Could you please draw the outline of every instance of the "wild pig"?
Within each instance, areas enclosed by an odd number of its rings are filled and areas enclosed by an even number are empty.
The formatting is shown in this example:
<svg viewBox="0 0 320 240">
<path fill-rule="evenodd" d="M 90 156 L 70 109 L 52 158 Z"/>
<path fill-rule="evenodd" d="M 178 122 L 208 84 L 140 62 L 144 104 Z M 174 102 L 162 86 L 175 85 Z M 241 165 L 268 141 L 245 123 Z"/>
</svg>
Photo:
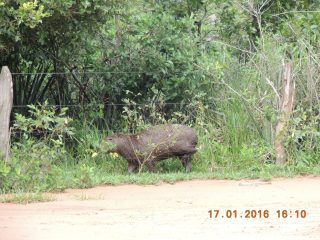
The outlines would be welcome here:
<svg viewBox="0 0 320 240">
<path fill-rule="evenodd" d="M 113 148 L 107 152 L 117 153 L 127 160 L 128 164 L 128 172 L 131 173 L 137 170 L 144 164 L 148 167 L 149 171 L 154 171 L 156 162 L 162 160 L 175 156 L 179 157 L 187 172 L 192 170 L 192 155 L 197 151 L 196 147 L 198 139 L 195 131 L 188 126 L 176 124 L 167 124 L 165 125 L 158 125 L 145 130 L 138 134 L 128 135 L 119 133 L 106 138 L 107 142 L 112 142 Z"/>
</svg>

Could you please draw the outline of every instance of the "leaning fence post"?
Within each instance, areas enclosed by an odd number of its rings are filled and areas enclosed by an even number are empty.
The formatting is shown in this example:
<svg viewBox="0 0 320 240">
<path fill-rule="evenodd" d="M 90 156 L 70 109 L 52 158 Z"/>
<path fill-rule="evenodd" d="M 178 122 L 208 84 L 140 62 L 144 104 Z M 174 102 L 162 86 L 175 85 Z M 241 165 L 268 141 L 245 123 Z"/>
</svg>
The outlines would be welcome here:
<svg viewBox="0 0 320 240">
<path fill-rule="evenodd" d="M 295 95 L 295 83 L 293 79 L 292 74 L 293 67 L 292 63 L 284 64 L 283 77 L 283 84 L 282 97 L 278 122 L 276 126 L 275 146 L 276 158 L 276 164 L 281 165 L 285 164 L 287 160 L 287 156 L 286 151 L 284 146 L 285 136 L 285 132 L 288 126 L 289 119 L 294 107 Z"/>
<path fill-rule="evenodd" d="M 0 79 L 0 160 L 4 158 L 5 159 L 9 158 L 10 144 L 10 117 L 12 108 L 13 100 L 13 91 L 12 76 L 10 71 L 8 67 L 4 66 L 1 70 Z"/>
</svg>

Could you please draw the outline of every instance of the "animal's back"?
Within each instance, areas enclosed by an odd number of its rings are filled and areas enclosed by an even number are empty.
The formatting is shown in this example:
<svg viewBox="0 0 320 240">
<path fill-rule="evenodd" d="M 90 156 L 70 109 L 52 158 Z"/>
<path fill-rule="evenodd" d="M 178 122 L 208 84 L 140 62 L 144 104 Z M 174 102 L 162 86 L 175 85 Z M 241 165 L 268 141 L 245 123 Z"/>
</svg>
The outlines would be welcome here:
<svg viewBox="0 0 320 240">
<path fill-rule="evenodd" d="M 197 140 L 197 136 L 194 130 L 194 129 L 191 128 L 185 125 L 177 124 L 165 124 L 161 125 L 157 125 L 150 128 L 144 131 L 137 135 L 142 138 L 147 138 L 148 140 L 152 140 L 152 142 L 157 142 L 160 140 L 177 139 L 181 138 L 185 138 L 186 141 L 193 141 Z"/>
<path fill-rule="evenodd" d="M 150 128 L 138 134 L 131 136 L 136 139 L 138 150 L 148 155 L 154 155 L 160 158 L 164 158 L 168 155 L 172 156 L 177 155 L 191 154 L 196 152 L 197 138 L 195 131 L 191 128 L 187 126 L 178 124 L 167 124 L 163 125 L 158 125 Z"/>
</svg>

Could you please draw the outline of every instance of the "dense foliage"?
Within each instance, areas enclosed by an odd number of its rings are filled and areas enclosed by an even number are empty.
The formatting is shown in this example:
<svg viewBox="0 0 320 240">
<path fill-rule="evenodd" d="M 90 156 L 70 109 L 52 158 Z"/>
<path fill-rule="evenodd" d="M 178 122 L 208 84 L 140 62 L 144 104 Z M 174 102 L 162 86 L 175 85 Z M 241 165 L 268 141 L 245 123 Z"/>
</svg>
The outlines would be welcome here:
<svg viewBox="0 0 320 240">
<path fill-rule="evenodd" d="M 80 170 L 75 173 L 82 186 L 90 186 L 95 167 L 112 174 L 125 172 L 125 163 L 120 160 L 105 161 L 105 157 L 99 153 L 100 139 L 111 131 L 133 132 L 152 124 L 168 122 L 178 122 L 193 125 L 200 135 L 199 152 L 196 157 L 196 171 L 205 172 L 246 169 L 255 173 L 274 163 L 275 157 L 273 147 L 282 89 L 283 63 L 293 62 L 296 87 L 296 99 L 294 111 L 285 134 L 289 165 L 301 167 L 310 166 L 319 167 L 320 159 L 320 96 L 319 69 L 320 2 L 308 0 L 287 1 L 283 0 L 226 0 L 154 0 L 142 1 L 74 0 L 60 1 L 38 0 L 0 0 L 0 62 L 2 66 L 7 65 L 13 73 L 15 106 L 13 118 L 16 122 L 11 163 L 0 162 L 0 187 L 4 189 L 16 189 L 35 184 L 46 183 L 41 188 L 46 189 L 64 187 L 61 166 L 72 166 Z M 181 170 L 179 163 L 164 163 L 158 170 Z M 65 122 L 71 123 L 70 132 L 56 132 Z M 69 105 L 68 113 L 64 108 L 49 108 L 50 105 Z M 43 103 L 39 109 L 34 107 L 28 110 L 25 105 Z M 60 114 L 68 114 L 74 120 L 70 122 L 66 116 Z M 31 168 L 25 167 L 26 162 L 30 163 Z"/>
</svg>

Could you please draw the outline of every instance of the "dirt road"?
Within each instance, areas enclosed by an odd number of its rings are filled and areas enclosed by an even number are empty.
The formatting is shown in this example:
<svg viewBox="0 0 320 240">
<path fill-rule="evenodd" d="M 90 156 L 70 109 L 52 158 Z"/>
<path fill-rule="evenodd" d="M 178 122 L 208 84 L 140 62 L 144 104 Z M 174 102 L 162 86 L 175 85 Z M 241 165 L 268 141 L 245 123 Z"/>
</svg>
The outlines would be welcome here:
<svg viewBox="0 0 320 240">
<path fill-rule="evenodd" d="M 63 194 L 53 194 L 57 201 L 24 205 L 10 204 L 0 204 L 0 240 L 79 240 L 90 239 L 94 240 L 141 239 L 184 239 L 230 239 L 289 240 L 320 239 L 320 177 L 301 177 L 290 179 L 276 179 L 269 182 L 263 182 L 256 180 L 229 181 L 225 180 L 196 181 L 182 182 L 173 185 L 165 184 L 157 186 L 137 186 L 133 185 L 115 186 L 106 186 L 83 190 L 68 190 Z M 287 210 L 288 217 L 284 218 L 285 212 L 280 212 L 282 217 L 278 217 L 277 210 Z M 208 210 L 213 210 L 213 218 L 209 217 Z M 219 216 L 215 218 L 215 210 L 219 210 Z"/>
</svg>

